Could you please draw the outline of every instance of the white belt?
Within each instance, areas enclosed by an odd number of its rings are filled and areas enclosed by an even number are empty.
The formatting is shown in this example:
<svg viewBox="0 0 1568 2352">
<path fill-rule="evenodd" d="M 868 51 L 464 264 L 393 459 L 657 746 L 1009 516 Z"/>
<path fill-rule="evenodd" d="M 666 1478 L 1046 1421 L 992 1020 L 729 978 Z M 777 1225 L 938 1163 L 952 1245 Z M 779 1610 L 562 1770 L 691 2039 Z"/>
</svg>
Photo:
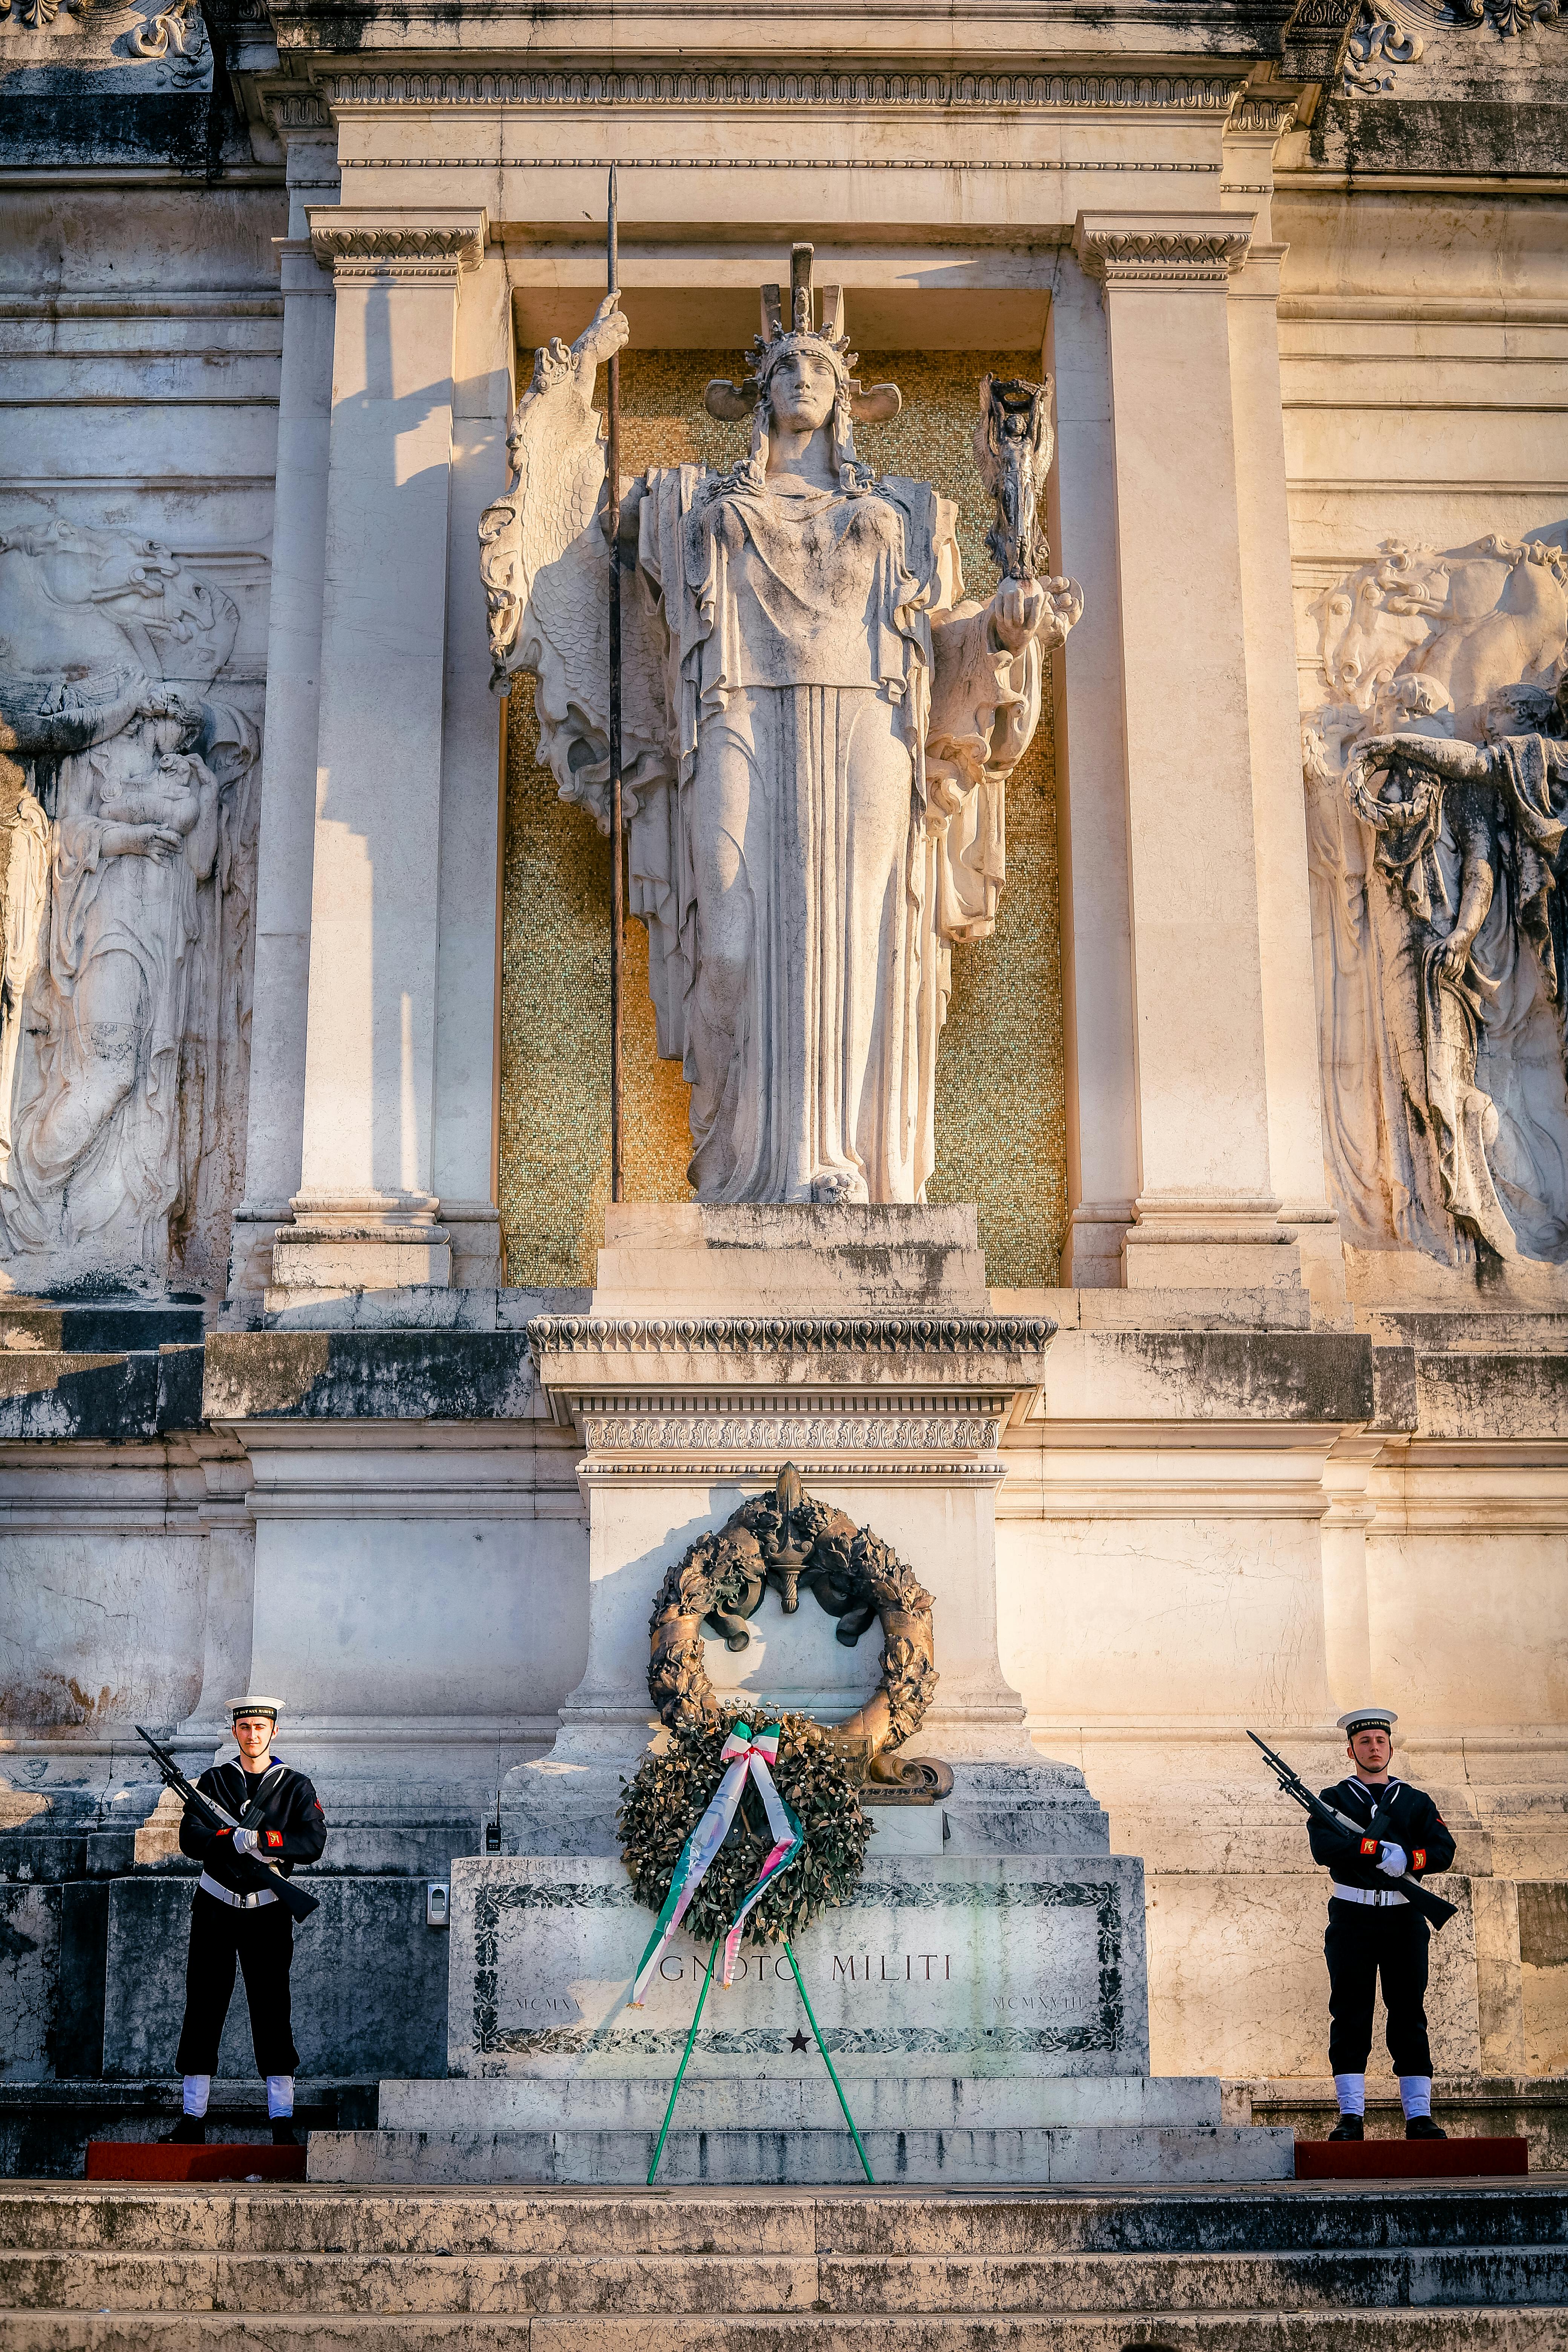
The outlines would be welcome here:
<svg viewBox="0 0 1568 2352">
<path fill-rule="evenodd" d="M 198 1887 L 228 1906 L 243 1910 L 252 1910 L 278 1902 L 277 1893 L 268 1888 L 244 1894 L 236 1892 L 219 1884 L 204 1870 L 198 1881 Z"/>
<path fill-rule="evenodd" d="M 1334 1898 L 1354 1904 L 1381 1907 L 1405 1906 L 1409 1900 L 1404 1894 L 1394 1889 L 1381 1890 L 1348 1886 L 1333 1881 L 1331 1893 Z"/>
</svg>

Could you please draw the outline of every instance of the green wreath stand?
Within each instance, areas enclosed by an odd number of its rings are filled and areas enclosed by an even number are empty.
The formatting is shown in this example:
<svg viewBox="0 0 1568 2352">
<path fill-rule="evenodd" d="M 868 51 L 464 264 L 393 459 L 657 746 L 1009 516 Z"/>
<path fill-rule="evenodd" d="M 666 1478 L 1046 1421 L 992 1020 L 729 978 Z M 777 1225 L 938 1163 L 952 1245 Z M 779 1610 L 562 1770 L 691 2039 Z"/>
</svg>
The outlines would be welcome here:
<svg viewBox="0 0 1568 2352">
<path fill-rule="evenodd" d="M 847 1899 L 858 1881 L 869 1827 L 857 1800 L 854 1781 L 824 1729 L 802 1715 L 784 1714 L 764 1727 L 779 1734 L 775 1791 L 800 1836 L 800 1851 L 771 1878 L 747 1916 L 751 1932 L 782 1940 L 808 2021 L 868 2183 L 875 2181 L 869 2160 L 807 1994 L 791 1937 L 821 1909 Z M 752 1730 L 737 1706 L 714 1712 L 673 1732 L 665 1749 L 649 1754 L 626 1789 L 618 1813 L 626 1864 L 639 1901 L 661 1911 L 686 1864 L 689 1844 L 717 1790 L 724 1768 L 721 1751 L 731 1734 L 749 1743 Z M 696 1887 L 680 1922 L 689 1933 L 713 1934 L 707 1968 L 647 2175 L 653 2186 L 708 1997 L 721 1944 L 752 1892 L 770 1850 L 772 1831 L 754 1819 L 752 1787 L 743 1788 L 729 1830 Z"/>
<path fill-rule="evenodd" d="M 868 2182 L 873 2179 L 868 2158 L 806 1993 L 791 1937 L 824 1905 L 847 1900 L 858 1878 L 867 1832 L 856 1790 L 870 1782 L 884 1801 L 928 1802 L 952 1790 L 952 1769 L 937 1761 L 897 1754 L 921 1726 L 936 1686 L 931 1597 L 888 1544 L 842 1512 L 806 1496 L 794 1465 L 784 1465 L 772 1490 L 743 1503 L 721 1529 L 699 1537 L 667 1573 L 650 1621 L 649 1691 L 670 1738 L 667 1749 L 645 1759 L 622 1804 L 623 1856 L 640 1900 L 662 1907 L 689 1841 L 715 1790 L 720 1748 L 737 1721 L 739 1707 L 721 1706 L 706 1672 L 704 1632 L 738 1652 L 750 1645 L 748 1622 L 771 1586 L 792 1614 L 805 1591 L 837 1620 L 837 1641 L 850 1649 L 877 1622 L 883 1636 L 880 1681 L 873 1697 L 844 1724 L 829 1727 L 786 1716 L 778 1727 L 797 1764 L 814 1764 L 823 1804 L 801 1807 L 802 1851 L 768 1883 L 749 1930 L 782 1940 L 812 2029 Z M 751 1823 L 741 1847 L 731 1851 L 728 1833 L 692 1899 L 689 1932 L 714 1931 L 709 1962 L 647 2178 L 653 2184 L 702 2016 L 720 1948 L 752 1874 L 742 1858 L 759 1840 Z M 700 1761 L 705 1791 L 698 1802 L 690 1777 Z"/>
</svg>

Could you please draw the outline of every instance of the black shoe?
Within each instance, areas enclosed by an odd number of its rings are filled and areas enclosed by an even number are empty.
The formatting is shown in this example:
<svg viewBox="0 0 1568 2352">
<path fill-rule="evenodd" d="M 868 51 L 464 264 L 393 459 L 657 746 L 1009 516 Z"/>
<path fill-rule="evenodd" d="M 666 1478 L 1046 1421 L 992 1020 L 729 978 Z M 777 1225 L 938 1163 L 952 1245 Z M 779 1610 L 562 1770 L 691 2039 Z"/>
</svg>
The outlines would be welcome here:
<svg viewBox="0 0 1568 2352">
<path fill-rule="evenodd" d="M 1405 2123 L 1405 2135 L 1407 2140 L 1442 2140 L 1447 2138 L 1447 2133 L 1429 2116 L 1410 2117 Z"/>
<path fill-rule="evenodd" d="M 272 2118 L 270 2126 L 272 2144 L 276 2147 L 297 2147 L 300 2145 L 293 2127 L 291 2116 Z"/>
<path fill-rule="evenodd" d="M 1359 2142 L 1364 2139 L 1364 2124 L 1363 2116 L 1341 2113 L 1335 2125 L 1327 2137 L 1330 2141 L 1349 2141 Z"/>
<path fill-rule="evenodd" d="M 159 2145 L 205 2145 L 206 2128 L 205 2118 L 183 2116 L 174 2128 L 161 2137 Z"/>
</svg>

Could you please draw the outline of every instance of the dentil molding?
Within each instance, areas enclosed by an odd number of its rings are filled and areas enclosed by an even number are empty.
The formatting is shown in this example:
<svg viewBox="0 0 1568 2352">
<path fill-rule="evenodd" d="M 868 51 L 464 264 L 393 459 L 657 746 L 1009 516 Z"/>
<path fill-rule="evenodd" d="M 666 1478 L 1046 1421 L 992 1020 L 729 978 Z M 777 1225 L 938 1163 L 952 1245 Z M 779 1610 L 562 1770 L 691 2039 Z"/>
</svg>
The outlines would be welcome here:
<svg viewBox="0 0 1568 2352">
<path fill-rule="evenodd" d="M 801 108 L 1037 109 L 1169 110 L 1225 114 L 1243 85 L 1235 75 L 989 74 L 714 71 L 326 71 L 318 81 L 334 109 L 416 106 L 565 108 Z"/>
</svg>

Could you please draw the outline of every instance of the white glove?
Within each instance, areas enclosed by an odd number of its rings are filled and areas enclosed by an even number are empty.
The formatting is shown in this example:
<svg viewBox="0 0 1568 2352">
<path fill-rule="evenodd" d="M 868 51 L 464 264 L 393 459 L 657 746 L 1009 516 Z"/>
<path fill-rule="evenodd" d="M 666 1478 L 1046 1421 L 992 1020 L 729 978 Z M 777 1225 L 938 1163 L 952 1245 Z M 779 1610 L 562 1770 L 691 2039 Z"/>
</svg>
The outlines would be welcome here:
<svg viewBox="0 0 1568 2352">
<path fill-rule="evenodd" d="M 258 1851 L 259 1844 L 258 1833 L 253 1829 L 240 1828 L 234 1831 L 233 1843 L 236 1852 L 241 1854 L 253 1854 Z"/>
<path fill-rule="evenodd" d="M 1403 1876 L 1408 1871 L 1408 1858 L 1403 1846 L 1386 1842 L 1382 1846 L 1376 1867 L 1380 1873 L 1393 1878 Z"/>
</svg>

